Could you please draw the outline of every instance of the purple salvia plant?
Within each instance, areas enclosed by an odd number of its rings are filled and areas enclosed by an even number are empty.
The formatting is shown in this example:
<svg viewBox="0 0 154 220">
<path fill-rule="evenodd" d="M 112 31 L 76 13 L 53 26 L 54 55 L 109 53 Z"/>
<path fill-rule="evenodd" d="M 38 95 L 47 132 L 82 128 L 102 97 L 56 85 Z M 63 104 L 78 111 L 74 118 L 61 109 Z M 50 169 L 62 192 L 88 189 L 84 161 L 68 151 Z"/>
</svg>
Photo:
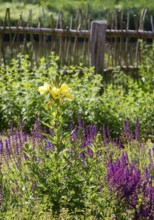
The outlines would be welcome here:
<svg viewBox="0 0 154 220">
<path fill-rule="evenodd" d="M 91 147 L 90 146 L 93 142 L 95 139 L 98 132 L 98 129 L 96 125 L 90 125 L 92 126 L 88 126 L 84 128 L 83 132 L 83 136 L 84 138 L 82 144 L 82 148 L 85 148 L 86 149 L 86 153 L 90 156 L 92 157 L 93 155 L 93 151 Z"/>
<path fill-rule="evenodd" d="M 10 147 L 11 143 L 11 139 L 9 134 L 7 141 L 8 139 L 8 144 Z"/>
<path fill-rule="evenodd" d="M 96 125 L 91 125 L 90 128 L 90 132 L 89 136 L 90 134 L 90 139 L 93 140 L 94 140 L 98 133 L 98 129 Z"/>
<path fill-rule="evenodd" d="M 45 147 L 53 152 L 54 151 L 54 147 L 50 141 L 47 141 Z"/>
<path fill-rule="evenodd" d="M 42 132 L 41 123 L 38 116 L 36 118 L 35 124 L 36 138 L 40 138 L 40 140 L 43 136 L 42 137 Z"/>
<path fill-rule="evenodd" d="M 78 113 L 78 127 L 84 129 L 84 124 L 82 120 L 81 113 Z"/>
<path fill-rule="evenodd" d="M 132 132 L 130 128 L 130 122 L 128 119 L 124 121 L 123 130 L 124 130 L 124 134 L 128 142 L 129 141 L 130 142 L 132 140 L 133 136 Z"/>
<path fill-rule="evenodd" d="M 3 152 L 3 143 L 1 139 L 0 141 L 0 154 L 4 153 Z"/>
<path fill-rule="evenodd" d="M 90 157 L 93 157 L 93 150 L 89 147 L 87 147 L 86 152 Z"/>
<path fill-rule="evenodd" d="M 21 145 L 22 143 L 22 131 L 17 131 L 18 141 Z"/>
<path fill-rule="evenodd" d="M 1 209 L 1 205 L 3 204 L 4 197 L 3 196 L 2 186 L 0 184 L 0 207 Z"/>
<path fill-rule="evenodd" d="M 9 147 L 8 140 L 5 140 L 5 144 L 6 154 L 8 154 L 9 156 L 10 150 L 9 152 Z"/>
<path fill-rule="evenodd" d="M 50 135 L 53 137 L 55 135 L 53 129 L 51 127 L 49 130 Z"/>
<path fill-rule="evenodd" d="M 27 142 L 28 138 L 27 137 L 27 133 L 25 132 L 22 133 L 23 137 L 23 143 Z"/>
<path fill-rule="evenodd" d="M 127 153 L 123 153 L 120 159 L 116 160 L 113 164 L 112 157 L 111 158 L 107 168 L 107 175 L 108 185 L 109 191 L 116 194 L 116 199 L 117 197 L 119 203 L 122 199 L 125 203 L 125 207 L 128 209 L 134 210 L 134 220 L 141 219 L 149 219 L 153 220 L 154 218 L 154 188 L 152 185 L 151 177 L 147 168 L 145 169 L 144 176 L 141 176 L 140 170 L 139 169 L 135 167 L 134 163 L 128 163 Z M 142 198 L 142 203 L 141 201 L 139 202 L 139 198 Z M 139 204 L 138 209 L 135 207 Z"/>
<path fill-rule="evenodd" d="M 129 164 L 128 161 L 127 154 L 125 153 L 123 153 L 120 159 L 117 160 L 113 163 L 111 159 L 109 165 L 108 163 L 107 176 L 109 190 L 113 193 L 116 193 L 117 195 L 118 200 L 120 201 L 121 199 L 126 200 L 125 202 L 128 207 L 130 207 L 132 204 L 132 208 L 137 202 L 137 191 L 140 185 L 141 179 L 141 175 L 139 169 L 138 169 L 133 165 L 135 164 Z"/>
<path fill-rule="evenodd" d="M 145 219 L 149 219 L 153 220 L 154 218 L 154 187 L 152 186 L 152 182 L 148 180 L 146 181 L 145 181 L 143 185 L 144 187 L 143 189 L 142 187 L 143 197 L 142 202 L 140 206 L 139 212 L 139 216 L 143 219 L 143 218 Z M 146 176 L 145 178 L 147 178 Z"/>
<path fill-rule="evenodd" d="M 117 144 L 118 148 L 121 149 L 122 147 L 122 142 L 120 138 L 118 139 L 117 139 L 116 143 L 117 141 Z"/>
<path fill-rule="evenodd" d="M 36 144 L 36 134 L 34 133 L 36 133 L 33 127 L 31 130 L 31 137 L 33 149 L 34 151 Z"/>
</svg>

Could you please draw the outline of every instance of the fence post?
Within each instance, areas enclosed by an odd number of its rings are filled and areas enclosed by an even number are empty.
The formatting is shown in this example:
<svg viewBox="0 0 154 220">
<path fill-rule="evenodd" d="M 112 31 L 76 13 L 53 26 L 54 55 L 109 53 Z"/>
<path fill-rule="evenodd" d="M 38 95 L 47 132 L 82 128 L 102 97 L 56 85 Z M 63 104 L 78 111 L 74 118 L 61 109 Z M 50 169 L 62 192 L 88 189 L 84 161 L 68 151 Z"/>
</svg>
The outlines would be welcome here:
<svg viewBox="0 0 154 220">
<path fill-rule="evenodd" d="M 91 24 L 90 41 L 90 65 L 95 67 L 95 73 L 99 73 L 103 72 L 104 62 L 105 43 L 106 32 L 107 26 L 107 21 L 92 21 Z"/>
</svg>

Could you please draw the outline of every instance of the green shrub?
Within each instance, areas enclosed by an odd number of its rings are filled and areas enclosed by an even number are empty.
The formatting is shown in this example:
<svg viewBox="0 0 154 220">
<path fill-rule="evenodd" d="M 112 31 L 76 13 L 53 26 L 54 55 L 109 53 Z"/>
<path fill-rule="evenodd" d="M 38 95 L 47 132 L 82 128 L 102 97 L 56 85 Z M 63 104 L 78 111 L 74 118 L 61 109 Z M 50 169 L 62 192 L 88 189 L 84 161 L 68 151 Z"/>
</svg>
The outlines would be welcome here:
<svg viewBox="0 0 154 220">
<path fill-rule="evenodd" d="M 141 68 L 141 74 L 138 81 L 131 78 L 131 76 L 125 76 L 124 73 L 119 74 L 117 73 L 118 80 L 114 86 L 111 82 L 106 84 L 106 83 L 100 74 L 94 74 L 93 69 L 89 69 L 81 65 L 78 67 L 71 66 L 58 68 L 57 59 L 53 54 L 48 61 L 43 58 L 41 58 L 38 66 L 32 64 L 28 57 L 19 55 L 17 59 L 12 61 L 12 63 L 8 66 L 1 66 L 0 70 L 1 74 L 0 83 L 1 90 L 0 97 L 0 129 L 8 128 L 12 120 L 17 125 L 20 118 L 22 118 L 27 129 L 34 123 L 37 114 L 39 114 L 40 119 L 47 122 L 47 109 L 44 109 L 44 97 L 39 97 L 38 87 L 42 85 L 43 82 L 67 83 L 72 89 L 73 100 L 70 105 L 64 104 L 63 109 L 65 116 L 65 121 L 64 126 L 68 126 L 70 122 L 70 118 L 74 123 L 77 123 L 78 117 L 78 113 L 81 113 L 86 124 L 91 123 L 98 124 L 100 128 L 104 124 L 110 127 L 112 133 L 116 136 L 121 132 L 121 128 L 123 121 L 128 117 L 130 120 L 132 128 L 137 118 L 138 118 L 142 128 L 141 132 L 144 136 L 153 135 L 154 127 L 153 117 L 154 119 L 153 103 L 154 97 L 153 82 L 152 65 L 151 60 L 146 62 L 149 64 L 149 72 L 146 72 L 146 69 Z M 146 80 L 143 82 L 144 75 Z"/>
</svg>

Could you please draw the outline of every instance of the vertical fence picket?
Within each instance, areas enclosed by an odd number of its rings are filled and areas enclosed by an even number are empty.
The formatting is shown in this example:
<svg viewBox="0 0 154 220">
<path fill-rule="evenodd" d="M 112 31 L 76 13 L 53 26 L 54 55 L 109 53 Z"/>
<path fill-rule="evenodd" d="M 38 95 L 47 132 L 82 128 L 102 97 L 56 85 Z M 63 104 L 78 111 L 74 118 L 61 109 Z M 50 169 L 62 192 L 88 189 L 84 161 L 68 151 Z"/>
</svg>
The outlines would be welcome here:
<svg viewBox="0 0 154 220">
<path fill-rule="evenodd" d="M 117 47 L 117 38 L 115 35 L 114 40 L 114 56 L 115 62 L 115 66 L 117 66 L 117 58 L 118 54 Z M 115 12 L 114 15 L 115 15 L 114 20 L 114 29 L 116 32 L 117 28 L 117 12 Z"/>
<path fill-rule="evenodd" d="M 64 53 L 63 49 L 63 45 L 64 41 L 63 42 L 63 37 L 61 34 L 59 37 L 59 51 L 60 63 L 62 66 L 63 58 L 63 51 Z M 63 16 L 62 12 L 60 12 L 59 23 L 59 27 L 60 29 L 64 29 L 64 23 Z"/>
<path fill-rule="evenodd" d="M 93 21 L 91 27 L 91 37 L 90 35 L 91 43 L 91 66 L 95 66 L 95 72 L 100 73 L 98 72 L 102 72 L 104 66 L 104 62 L 105 44 L 105 39 L 106 35 L 107 23 L 106 21 Z"/>
<path fill-rule="evenodd" d="M 138 62 L 139 54 L 138 56 L 139 48 L 139 44 L 138 39 L 136 43 L 135 56 L 135 65 L 138 66 Z M 134 15 L 134 19 L 135 29 L 138 33 L 139 29 L 139 28 L 136 15 Z M 131 59 L 131 56 L 130 57 Z"/>
<path fill-rule="evenodd" d="M 125 50 L 125 62 L 126 68 L 128 68 L 129 62 L 128 48 L 128 37 L 126 37 L 125 48 L 124 52 Z M 129 13 L 127 13 L 127 17 L 126 26 L 126 31 L 130 30 L 129 29 Z"/>
<path fill-rule="evenodd" d="M 151 28 L 151 29 L 154 35 L 154 25 L 153 16 L 150 16 Z M 152 41 L 154 44 L 154 37 Z"/>
</svg>

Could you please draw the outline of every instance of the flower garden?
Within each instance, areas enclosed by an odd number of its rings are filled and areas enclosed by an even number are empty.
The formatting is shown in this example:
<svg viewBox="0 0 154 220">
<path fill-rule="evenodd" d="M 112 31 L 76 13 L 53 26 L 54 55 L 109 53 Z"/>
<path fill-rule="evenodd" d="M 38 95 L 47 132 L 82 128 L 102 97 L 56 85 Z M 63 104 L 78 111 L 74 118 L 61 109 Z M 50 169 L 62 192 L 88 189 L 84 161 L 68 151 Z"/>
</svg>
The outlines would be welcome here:
<svg viewBox="0 0 154 220">
<path fill-rule="evenodd" d="M 114 84 L 112 80 L 106 82 L 100 74 L 94 74 L 93 68 L 89 69 L 83 66 L 58 67 L 58 58 L 52 54 L 48 61 L 41 57 L 39 66 L 33 65 L 27 56 L 20 55 L 9 65 L 0 67 L 1 76 L 0 81 L 0 127 L 1 131 L 0 142 L 0 219 L 17 219 L 21 220 L 40 219 L 50 220 L 63 219 L 84 219 L 88 220 L 97 219 L 108 220 L 112 219 L 121 220 L 131 220 L 154 219 L 154 107 L 154 77 L 153 62 L 148 61 L 153 58 L 146 54 L 144 61 L 140 68 L 137 79 L 133 77 L 116 70 L 114 74 Z M 148 64 L 148 69 L 144 67 Z"/>
</svg>

